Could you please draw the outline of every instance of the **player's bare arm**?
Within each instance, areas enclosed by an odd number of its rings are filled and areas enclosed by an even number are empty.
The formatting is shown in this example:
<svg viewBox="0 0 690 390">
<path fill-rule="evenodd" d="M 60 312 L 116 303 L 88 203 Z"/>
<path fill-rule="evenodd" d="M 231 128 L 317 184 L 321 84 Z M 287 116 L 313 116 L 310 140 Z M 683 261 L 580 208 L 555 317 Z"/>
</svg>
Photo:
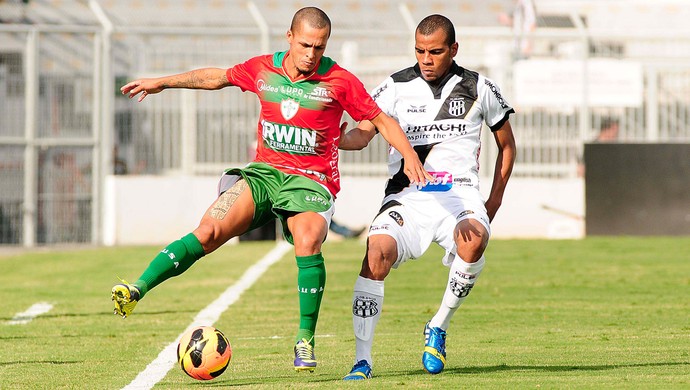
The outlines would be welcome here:
<svg viewBox="0 0 690 390">
<path fill-rule="evenodd" d="M 371 120 L 372 123 L 390 145 L 400 152 L 404 160 L 404 172 L 410 180 L 411 184 L 425 185 L 429 181 L 433 181 L 433 177 L 425 170 L 417 154 L 412 147 L 400 126 L 394 119 L 382 112 Z"/>
<path fill-rule="evenodd" d="M 508 181 L 512 172 L 516 156 L 516 145 L 511 125 L 507 120 L 501 128 L 493 133 L 498 149 L 493 181 L 490 194 L 485 204 L 490 221 L 492 221 L 501 205 L 504 192 Z"/>
<path fill-rule="evenodd" d="M 209 90 L 214 90 L 223 88 L 230 85 L 226 75 L 226 70 L 218 68 L 202 68 L 179 74 L 155 78 L 148 78 L 136 80 L 128 83 L 121 88 L 121 93 L 131 98 L 139 95 L 138 101 L 141 102 L 147 95 L 158 93 L 165 89 L 172 88 L 202 89 Z"/>
<path fill-rule="evenodd" d="M 358 124 L 358 127 L 352 129 L 346 132 L 345 130 L 347 123 L 344 123 L 341 129 L 341 138 L 339 148 L 343 150 L 360 150 L 366 147 L 376 134 L 376 127 L 369 121 L 363 121 Z"/>
</svg>

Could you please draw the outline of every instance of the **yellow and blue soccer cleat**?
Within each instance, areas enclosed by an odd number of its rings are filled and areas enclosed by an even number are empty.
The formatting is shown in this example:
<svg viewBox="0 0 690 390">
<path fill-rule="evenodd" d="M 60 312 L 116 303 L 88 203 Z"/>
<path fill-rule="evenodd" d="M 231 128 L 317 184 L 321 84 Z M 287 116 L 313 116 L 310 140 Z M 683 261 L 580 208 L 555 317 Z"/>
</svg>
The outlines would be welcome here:
<svg viewBox="0 0 690 390">
<path fill-rule="evenodd" d="M 308 371 L 313 372 L 315 369 L 317 364 L 314 353 L 314 348 L 307 339 L 303 338 L 299 341 L 298 341 L 294 348 L 295 357 L 294 362 L 294 368 L 296 372 Z"/>
<path fill-rule="evenodd" d="M 347 374 L 342 380 L 361 380 L 370 379 L 372 376 L 372 372 L 370 364 L 365 360 L 359 360 L 353 367 L 349 374 Z"/>
<path fill-rule="evenodd" d="M 422 361 L 425 370 L 431 374 L 438 374 L 444 369 L 446 357 L 445 345 L 446 337 L 446 332 L 440 328 L 436 327 L 430 328 L 428 321 L 424 328 L 425 342 L 425 346 Z"/>
<path fill-rule="evenodd" d="M 119 315 L 125 318 L 132 313 L 140 297 L 140 291 L 136 286 L 129 284 L 126 281 L 120 280 L 124 283 L 115 285 L 112 289 L 111 294 L 111 298 L 114 304 L 114 314 Z"/>
</svg>

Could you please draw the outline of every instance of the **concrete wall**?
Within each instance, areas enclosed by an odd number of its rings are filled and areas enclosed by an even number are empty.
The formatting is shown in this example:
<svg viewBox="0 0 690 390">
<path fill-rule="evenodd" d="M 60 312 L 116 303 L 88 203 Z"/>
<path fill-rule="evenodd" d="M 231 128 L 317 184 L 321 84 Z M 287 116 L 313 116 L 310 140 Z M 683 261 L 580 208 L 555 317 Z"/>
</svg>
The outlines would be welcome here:
<svg viewBox="0 0 690 390">
<path fill-rule="evenodd" d="M 192 177 L 126 176 L 109 176 L 106 182 L 104 241 L 107 245 L 164 244 L 181 237 L 195 228 L 203 214 L 216 197 L 218 177 Z M 584 234 L 584 188 L 582 179 L 549 180 L 545 179 L 525 179 L 513 178 L 508 185 L 502 207 L 492 224 L 493 238 L 581 238 Z M 342 177 L 342 190 L 336 202 L 335 221 L 353 227 L 367 225 L 379 210 L 386 178 L 364 178 Z M 483 192 L 486 196 L 490 188 L 491 179 L 485 177 Z"/>
</svg>

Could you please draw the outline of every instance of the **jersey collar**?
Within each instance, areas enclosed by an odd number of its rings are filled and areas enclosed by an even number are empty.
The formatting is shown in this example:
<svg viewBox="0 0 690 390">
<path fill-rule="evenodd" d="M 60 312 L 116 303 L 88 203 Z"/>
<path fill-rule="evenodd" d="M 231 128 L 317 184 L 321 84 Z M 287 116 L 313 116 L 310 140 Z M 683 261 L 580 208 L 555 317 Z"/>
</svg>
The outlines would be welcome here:
<svg viewBox="0 0 690 390">
<path fill-rule="evenodd" d="M 413 68 L 414 72 L 423 80 L 427 83 L 433 94 L 435 99 L 439 99 L 441 96 L 443 88 L 454 75 L 456 75 L 461 78 L 465 70 L 454 62 L 451 65 L 447 74 L 437 83 L 431 83 L 425 80 L 422 76 L 420 68 L 418 62 Z"/>
<path fill-rule="evenodd" d="M 326 74 L 336 63 L 330 58 L 323 55 L 321 59 L 314 72 L 304 77 L 297 80 L 293 80 L 287 73 L 283 65 L 284 61 L 288 56 L 288 50 L 274 53 L 273 58 L 273 64 L 276 68 L 280 68 L 285 76 L 290 80 L 294 82 L 298 82 L 306 80 L 310 78 L 315 74 L 322 75 Z"/>
</svg>

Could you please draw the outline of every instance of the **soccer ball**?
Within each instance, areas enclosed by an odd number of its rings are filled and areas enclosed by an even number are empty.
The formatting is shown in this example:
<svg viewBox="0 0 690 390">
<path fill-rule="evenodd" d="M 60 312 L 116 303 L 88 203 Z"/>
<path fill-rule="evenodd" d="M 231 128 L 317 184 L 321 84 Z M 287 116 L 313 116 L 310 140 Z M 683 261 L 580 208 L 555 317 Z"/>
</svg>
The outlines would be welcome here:
<svg viewBox="0 0 690 390">
<path fill-rule="evenodd" d="M 222 374 L 226 369 L 230 361 L 232 353 L 231 347 L 229 342 L 225 335 L 219 330 L 210 326 L 199 326 L 188 331 L 181 338 L 177 350 L 177 358 L 181 368 L 186 374 L 195 379 L 200 380 L 210 380 Z"/>
</svg>

